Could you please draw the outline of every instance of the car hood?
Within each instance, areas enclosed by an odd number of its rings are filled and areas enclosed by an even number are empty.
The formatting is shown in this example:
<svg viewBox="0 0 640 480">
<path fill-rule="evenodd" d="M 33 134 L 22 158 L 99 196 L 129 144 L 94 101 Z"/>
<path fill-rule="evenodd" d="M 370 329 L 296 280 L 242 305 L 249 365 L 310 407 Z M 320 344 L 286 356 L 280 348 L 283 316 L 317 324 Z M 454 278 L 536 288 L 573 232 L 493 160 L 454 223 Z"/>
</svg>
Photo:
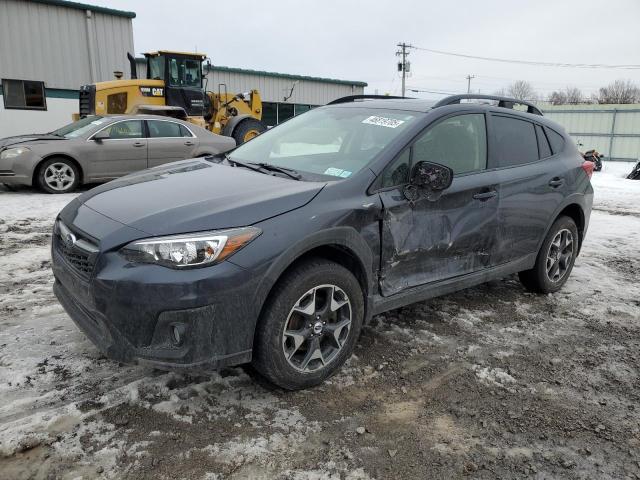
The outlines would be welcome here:
<svg viewBox="0 0 640 480">
<path fill-rule="evenodd" d="M 29 135 L 24 135 L 7 137 L 0 139 L 0 150 L 13 147 L 13 146 L 24 145 L 46 141 L 57 141 L 66 140 L 66 138 L 61 137 L 48 134 L 27 134 Z"/>
<path fill-rule="evenodd" d="M 256 172 L 243 168 L 218 164 L 203 160 L 188 160 L 173 163 L 136 173 L 108 183 L 87 192 L 78 198 L 79 203 L 113 220 L 151 235 L 164 235 L 226 228 L 250 225 L 300 207 L 312 200 L 322 189 L 326 183 L 298 181 Z"/>
</svg>

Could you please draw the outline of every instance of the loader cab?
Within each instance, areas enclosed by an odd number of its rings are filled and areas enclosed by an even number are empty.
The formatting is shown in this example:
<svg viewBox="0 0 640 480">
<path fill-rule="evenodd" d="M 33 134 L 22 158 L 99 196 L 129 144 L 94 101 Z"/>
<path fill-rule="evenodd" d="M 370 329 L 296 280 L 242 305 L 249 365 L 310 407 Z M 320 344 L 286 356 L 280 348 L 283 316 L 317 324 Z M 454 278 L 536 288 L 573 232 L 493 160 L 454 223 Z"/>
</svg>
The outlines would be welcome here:
<svg viewBox="0 0 640 480">
<path fill-rule="evenodd" d="M 202 63 L 207 56 L 203 54 L 162 51 L 144 54 L 147 60 L 147 79 L 164 80 L 164 92 L 149 92 L 157 95 L 161 93 L 165 98 L 166 105 L 183 108 L 188 116 L 204 116 L 208 98 L 203 90 Z"/>
</svg>

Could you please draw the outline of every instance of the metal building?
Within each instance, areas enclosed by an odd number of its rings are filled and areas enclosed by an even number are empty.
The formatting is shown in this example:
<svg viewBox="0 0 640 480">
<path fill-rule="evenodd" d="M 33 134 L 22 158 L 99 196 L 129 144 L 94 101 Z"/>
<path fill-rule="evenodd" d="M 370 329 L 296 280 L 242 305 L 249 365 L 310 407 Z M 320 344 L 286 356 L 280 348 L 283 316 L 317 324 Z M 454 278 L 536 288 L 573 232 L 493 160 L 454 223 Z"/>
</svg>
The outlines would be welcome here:
<svg viewBox="0 0 640 480">
<path fill-rule="evenodd" d="M 617 104 L 613 105 L 595 104 L 587 104 L 585 105 L 545 105 L 541 106 L 546 116 L 561 124 L 573 138 L 581 151 L 594 149 L 605 155 L 606 159 L 625 161 L 638 161 L 640 157 L 640 104 Z"/>
<path fill-rule="evenodd" d="M 0 137 L 36 131 L 49 131 L 70 122 L 72 113 L 78 111 L 78 90 L 80 85 L 114 78 L 114 71 L 124 71 L 127 64 L 126 53 L 134 51 L 132 23 L 135 13 L 116 10 L 73 2 L 58 0 L 0 0 Z"/>
<path fill-rule="evenodd" d="M 35 132 L 47 132 L 70 122 L 72 114 L 78 112 L 78 92 L 81 85 L 114 79 L 114 71 L 124 72 L 124 78 L 130 78 L 127 52 L 135 53 L 132 24 L 135 13 L 62 0 L 0 0 L 0 137 Z M 360 82 L 214 66 L 207 76 L 206 89 L 216 91 L 219 87 L 235 93 L 258 89 L 263 97 L 263 117 L 268 125 L 273 125 L 294 115 L 342 96 L 363 93 L 366 83 Z M 146 75 L 144 59 L 138 61 L 138 76 L 143 79 Z"/>
</svg>

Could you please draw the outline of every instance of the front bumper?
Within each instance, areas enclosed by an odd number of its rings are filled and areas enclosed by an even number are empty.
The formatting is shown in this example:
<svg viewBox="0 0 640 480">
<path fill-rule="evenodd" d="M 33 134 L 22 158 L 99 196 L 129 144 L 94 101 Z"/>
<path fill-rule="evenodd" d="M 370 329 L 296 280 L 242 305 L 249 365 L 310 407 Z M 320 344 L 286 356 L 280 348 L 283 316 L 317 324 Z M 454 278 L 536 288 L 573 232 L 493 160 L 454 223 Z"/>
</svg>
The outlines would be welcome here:
<svg viewBox="0 0 640 480">
<path fill-rule="evenodd" d="M 32 182 L 34 165 L 38 163 L 39 159 L 32 151 L 18 157 L 12 158 L 0 159 L 0 183 L 15 185 L 26 185 L 31 186 Z"/>
<path fill-rule="evenodd" d="M 69 263 L 56 247 L 55 240 L 52 249 L 52 266 L 55 278 L 54 293 L 71 318 L 95 345 L 109 358 L 126 363 L 139 362 L 166 369 L 185 369 L 208 370 L 250 362 L 255 323 L 258 314 L 252 303 L 255 281 L 248 271 L 228 262 L 210 267 L 188 270 L 175 270 L 153 265 L 131 265 L 116 252 L 98 253 L 92 273 L 88 275 Z"/>
</svg>

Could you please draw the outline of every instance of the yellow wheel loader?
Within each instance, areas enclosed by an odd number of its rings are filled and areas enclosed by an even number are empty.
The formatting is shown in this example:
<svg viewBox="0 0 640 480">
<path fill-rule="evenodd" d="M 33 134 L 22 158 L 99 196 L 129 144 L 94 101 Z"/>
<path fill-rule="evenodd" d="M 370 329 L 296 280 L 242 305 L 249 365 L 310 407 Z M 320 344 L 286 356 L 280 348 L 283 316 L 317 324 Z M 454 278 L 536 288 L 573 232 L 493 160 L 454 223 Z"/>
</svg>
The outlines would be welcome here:
<svg viewBox="0 0 640 480">
<path fill-rule="evenodd" d="M 117 79 L 80 87 L 79 106 L 79 118 L 91 115 L 136 114 L 153 114 L 170 116 L 191 122 L 215 133 L 233 137 L 237 144 L 242 144 L 266 130 L 266 125 L 261 121 L 262 113 L 262 104 L 259 92 L 255 89 L 247 93 L 229 94 L 226 90 L 226 85 L 219 84 L 217 93 L 206 91 L 206 77 L 203 81 L 203 63 L 207 56 L 203 54 L 166 51 L 146 53 L 146 79 L 138 79 L 135 59 L 129 52 L 128 57 L 131 69 L 131 80 L 121 80 L 122 72 L 115 72 Z M 211 64 L 206 64 L 208 72 Z"/>
</svg>

